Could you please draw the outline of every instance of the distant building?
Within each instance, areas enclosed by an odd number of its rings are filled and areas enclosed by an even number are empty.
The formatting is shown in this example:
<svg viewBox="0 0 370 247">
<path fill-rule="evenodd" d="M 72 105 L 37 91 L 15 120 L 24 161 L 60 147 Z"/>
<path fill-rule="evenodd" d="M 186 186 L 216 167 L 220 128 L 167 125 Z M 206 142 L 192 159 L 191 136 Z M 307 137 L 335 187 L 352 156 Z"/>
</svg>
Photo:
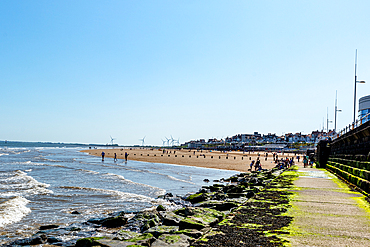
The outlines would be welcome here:
<svg viewBox="0 0 370 247">
<path fill-rule="evenodd" d="M 359 118 L 363 118 L 364 117 L 369 113 L 370 113 L 370 95 L 366 96 L 365 96 L 359 99 Z M 366 119 L 364 119 L 363 123 L 369 121 L 370 117 L 366 117 Z"/>
</svg>

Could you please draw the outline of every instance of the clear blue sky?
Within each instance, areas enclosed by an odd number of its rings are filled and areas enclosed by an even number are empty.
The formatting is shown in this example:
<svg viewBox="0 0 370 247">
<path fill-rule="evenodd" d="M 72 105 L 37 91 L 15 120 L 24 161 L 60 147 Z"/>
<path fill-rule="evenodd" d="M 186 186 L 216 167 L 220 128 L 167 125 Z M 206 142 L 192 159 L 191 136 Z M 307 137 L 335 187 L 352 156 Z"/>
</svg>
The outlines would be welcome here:
<svg viewBox="0 0 370 247">
<path fill-rule="evenodd" d="M 337 127 L 342 128 L 350 123 L 353 117 L 354 65 L 356 48 L 358 51 L 358 80 L 366 80 L 368 84 L 357 84 L 357 98 L 370 94 L 370 1 L 360 1 L 159 1 L 25 1 L 0 1 L 0 140 L 41 141 L 93 143 L 109 143 L 111 134 L 119 144 L 140 144 L 139 139 L 146 136 L 146 144 L 160 145 L 163 138 L 171 135 L 182 142 L 193 139 L 231 136 L 238 133 L 265 133 L 310 132 L 321 128 L 328 108 L 330 120 L 334 119 L 335 90 L 338 90 L 338 107 L 343 110 L 338 116 Z"/>
</svg>

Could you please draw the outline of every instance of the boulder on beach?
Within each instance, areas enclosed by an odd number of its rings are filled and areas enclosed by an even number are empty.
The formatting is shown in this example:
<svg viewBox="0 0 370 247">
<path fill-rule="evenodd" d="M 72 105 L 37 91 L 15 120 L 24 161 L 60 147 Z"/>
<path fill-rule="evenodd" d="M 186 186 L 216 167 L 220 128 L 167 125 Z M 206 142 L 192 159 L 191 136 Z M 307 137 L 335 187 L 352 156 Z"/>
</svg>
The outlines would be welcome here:
<svg viewBox="0 0 370 247">
<path fill-rule="evenodd" d="M 106 219 L 102 221 L 102 226 L 105 227 L 110 228 L 114 228 L 124 226 L 127 222 L 127 218 L 119 216 L 115 217 L 111 217 L 107 218 Z"/>
<path fill-rule="evenodd" d="M 196 203 L 207 200 L 208 198 L 208 197 L 207 193 L 196 193 L 198 194 L 194 194 L 189 196 L 184 200 L 189 201 L 192 203 Z"/>
<path fill-rule="evenodd" d="M 162 247 L 166 246 L 179 247 L 186 247 L 190 245 L 189 242 L 190 237 L 183 234 L 174 235 L 172 234 L 164 234 L 155 241 L 153 242 L 151 246 L 154 247 Z"/>
<path fill-rule="evenodd" d="M 181 216 L 176 214 L 173 212 L 162 212 L 161 211 L 160 216 L 162 220 L 162 224 L 166 225 L 173 226 L 179 225 L 180 221 L 184 219 L 185 218 Z"/>
<path fill-rule="evenodd" d="M 172 234 L 179 230 L 179 226 L 172 226 L 163 225 L 159 226 L 155 226 L 151 228 L 146 231 L 145 232 L 145 233 L 149 233 L 153 235 L 153 236 L 157 238 L 162 235 L 165 234 Z"/>
<path fill-rule="evenodd" d="M 223 219 L 225 216 L 225 214 L 219 211 L 212 209 L 206 208 L 186 207 L 188 208 L 184 208 L 174 211 L 174 213 L 179 215 L 185 217 L 179 224 L 180 230 L 185 229 L 195 229 L 200 230 L 208 226 L 211 226 Z"/>
<path fill-rule="evenodd" d="M 199 203 L 194 205 L 194 207 L 201 207 L 214 209 L 218 211 L 227 211 L 233 208 L 237 207 L 242 204 L 237 202 L 231 201 L 225 201 L 213 200 L 211 201 L 207 201 Z"/>
</svg>

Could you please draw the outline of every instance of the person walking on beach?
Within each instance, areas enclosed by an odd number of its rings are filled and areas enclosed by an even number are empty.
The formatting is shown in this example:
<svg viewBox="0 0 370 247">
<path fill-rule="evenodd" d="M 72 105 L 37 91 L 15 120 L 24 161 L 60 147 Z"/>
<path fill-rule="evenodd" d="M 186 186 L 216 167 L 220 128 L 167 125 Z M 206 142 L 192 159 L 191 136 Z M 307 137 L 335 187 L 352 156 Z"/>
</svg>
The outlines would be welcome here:
<svg viewBox="0 0 370 247">
<path fill-rule="evenodd" d="M 127 162 L 128 157 L 128 153 L 126 151 L 125 153 L 125 161 Z"/>
<path fill-rule="evenodd" d="M 117 155 L 118 154 L 114 153 L 114 162 L 118 161 L 117 160 Z"/>
<path fill-rule="evenodd" d="M 102 159 L 103 162 L 104 160 L 105 152 L 103 152 L 101 153 Z"/>
<path fill-rule="evenodd" d="M 303 161 L 304 167 L 305 169 L 308 165 L 308 159 L 304 156 Z"/>
<path fill-rule="evenodd" d="M 257 171 L 258 170 L 260 166 L 260 161 L 258 156 L 256 163 L 255 164 L 255 171 Z"/>
<path fill-rule="evenodd" d="M 253 160 L 250 164 L 250 169 L 248 170 L 252 171 L 255 161 Z"/>
</svg>

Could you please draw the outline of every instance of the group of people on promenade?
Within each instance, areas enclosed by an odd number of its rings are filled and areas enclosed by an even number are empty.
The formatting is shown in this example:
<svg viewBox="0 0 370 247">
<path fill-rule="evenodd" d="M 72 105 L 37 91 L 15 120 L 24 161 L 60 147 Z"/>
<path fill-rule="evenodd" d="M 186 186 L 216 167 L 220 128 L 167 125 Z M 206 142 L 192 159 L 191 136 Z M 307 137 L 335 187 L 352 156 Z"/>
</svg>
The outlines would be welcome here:
<svg viewBox="0 0 370 247">
<path fill-rule="evenodd" d="M 288 158 L 289 157 L 279 159 L 278 154 L 274 153 L 273 154 L 273 158 L 276 165 L 279 169 L 288 168 L 294 165 L 295 163 L 294 158 L 299 162 L 301 157 L 298 155 L 294 157 Z M 313 155 L 307 156 L 309 155 L 302 155 L 304 167 L 305 168 L 310 166 L 312 168 L 315 161 L 314 157 Z M 263 170 L 261 164 L 259 155 L 258 153 L 257 161 L 253 160 L 251 162 L 249 171 L 252 171 L 254 167 L 254 171 L 259 171 Z M 266 159 L 268 154 L 266 152 Z"/>
<path fill-rule="evenodd" d="M 305 168 L 309 166 L 312 168 L 315 160 L 313 156 L 304 156 L 303 160 L 304 168 Z"/>
</svg>

